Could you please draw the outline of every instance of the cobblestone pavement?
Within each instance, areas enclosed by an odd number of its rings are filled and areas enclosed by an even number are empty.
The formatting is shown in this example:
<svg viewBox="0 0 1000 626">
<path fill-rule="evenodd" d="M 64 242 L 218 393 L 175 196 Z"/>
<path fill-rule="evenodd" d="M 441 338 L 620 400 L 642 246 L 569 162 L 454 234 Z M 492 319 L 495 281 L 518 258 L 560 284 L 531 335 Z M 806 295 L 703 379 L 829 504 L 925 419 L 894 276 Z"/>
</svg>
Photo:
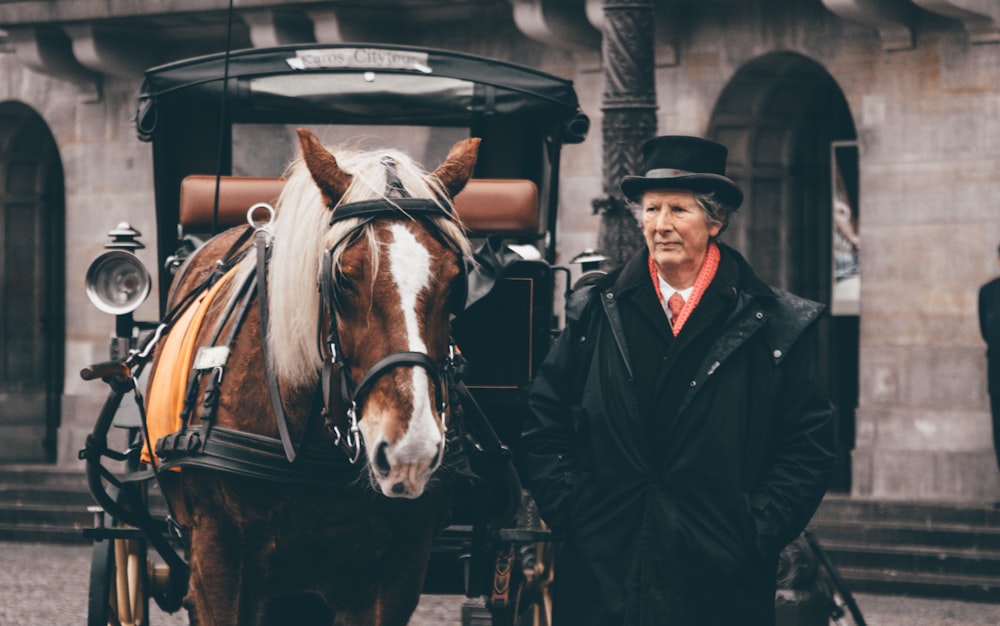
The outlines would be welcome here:
<svg viewBox="0 0 1000 626">
<path fill-rule="evenodd" d="M 992 604 L 909 597 L 860 594 L 854 594 L 855 599 L 868 626 L 1000 626 L 1000 604 Z"/>
<path fill-rule="evenodd" d="M 82 626 L 86 624 L 91 549 L 89 545 L 64 545 L 0 542 L 0 626 Z M 461 622 L 461 608 L 466 599 L 461 596 L 425 596 L 410 622 L 410 626 L 459 626 Z M 150 626 L 187 626 L 188 622 L 184 611 L 167 615 L 151 602 L 150 611 Z"/>
<path fill-rule="evenodd" d="M 79 626 L 85 623 L 91 546 L 74 546 L 0 542 L 0 626 Z M 1000 604 L 990 604 L 863 594 L 854 594 L 868 626 L 997 626 L 1000 622 Z M 410 622 L 410 626 L 461 626 L 461 605 L 467 600 L 459 596 L 425 596 Z M 164 615 L 154 604 L 151 608 L 151 626 L 186 626 L 188 622 L 183 614 Z"/>
</svg>

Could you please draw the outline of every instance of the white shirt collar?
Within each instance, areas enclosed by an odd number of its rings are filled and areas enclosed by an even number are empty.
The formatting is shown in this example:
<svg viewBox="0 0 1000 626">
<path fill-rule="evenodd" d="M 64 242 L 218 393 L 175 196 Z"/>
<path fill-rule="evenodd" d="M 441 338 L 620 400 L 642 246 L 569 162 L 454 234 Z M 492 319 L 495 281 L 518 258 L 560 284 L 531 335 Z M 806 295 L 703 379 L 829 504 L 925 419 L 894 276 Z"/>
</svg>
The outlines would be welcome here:
<svg viewBox="0 0 1000 626">
<path fill-rule="evenodd" d="M 672 314 L 667 304 L 671 296 L 675 293 L 679 293 L 687 303 L 693 291 L 694 286 L 681 290 L 676 289 L 667 283 L 659 273 L 656 274 L 659 282 L 660 292 L 662 296 L 661 305 L 668 317 L 668 319 L 672 319 Z"/>
</svg>

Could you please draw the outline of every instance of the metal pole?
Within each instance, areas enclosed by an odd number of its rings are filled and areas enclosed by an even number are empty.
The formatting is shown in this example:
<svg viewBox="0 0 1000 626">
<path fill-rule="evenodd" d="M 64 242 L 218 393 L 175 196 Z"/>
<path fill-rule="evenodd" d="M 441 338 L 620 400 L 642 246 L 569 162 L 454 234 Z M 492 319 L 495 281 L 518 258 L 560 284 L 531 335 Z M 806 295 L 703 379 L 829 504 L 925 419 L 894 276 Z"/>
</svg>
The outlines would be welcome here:
<svg viewBox="0 0 1000 626">
<path fill-rule="evenodd" d="M 603 196 L 592 201 L 594 212 L 602 214 L 598 241 L 599 250 L 607 257 L 604 268 L 613 269 L 621 266 L 644 244 L 640 228 L 619 189 L 622 176 L 640 173 L 642 143 L 656 134 L 656 118 L 654 18 L 656 12 L 652 2 L 640 0 L 603 0 L 602 61 L 604 81 L 602 138 L 603 142 Z"/>
</svg>

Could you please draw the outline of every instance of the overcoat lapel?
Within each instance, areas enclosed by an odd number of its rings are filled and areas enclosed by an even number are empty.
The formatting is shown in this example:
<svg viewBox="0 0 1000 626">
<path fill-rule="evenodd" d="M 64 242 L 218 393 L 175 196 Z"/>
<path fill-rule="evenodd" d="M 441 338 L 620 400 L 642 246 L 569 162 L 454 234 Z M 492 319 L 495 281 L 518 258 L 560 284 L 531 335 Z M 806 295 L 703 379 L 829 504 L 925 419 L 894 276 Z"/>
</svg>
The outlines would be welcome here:
<svg viewBox="0 0 1000 626">
<path fill-rule="evenodd" d="M 674 339 L 662 372 L 656 386 L 657 394 L 661 391 L 662 387 L 679 358 L 692 358 L 685 351 L 690 346 L 715 322 L 727 304 L 716 290 L 712 290 L 712 294 L 707 292 L 685 324 L 681 333 Z M 702 355 L 697 355 L 699 362 Z"/>
<path fill-rule="evenodd" d="M 739 274 L 739 268 L 725 253 L 717 273 L 698 305 L 685 324 L 681 332 L 672 342 L 653 390 L 653 397 L 657 407 L 657 417 L 654 433 L 655 438 L 665 437 L 668 441 L 674 439 L 674 429 L 681 425 L 680 407 L 687 404 L 685 397 L 698 391 L 689 387 L 696 371 L 714 345 L 713 335 L 709 332 L 711 328 L 719 326 L 729 314 L 735 301 L 735 288 Z"/>
<path fill-rule="evenodd" d="M 656 336 L 657 340 L 669 346 L 674 340 L 669 321 L 663 308 L 657 296 L 648 272 L 642 272 L 643 276 L 636 277 L 632 274 L 630 283 L 634 289 L 630 301 L 648 322 L 649 327 Z"/>
</svg>

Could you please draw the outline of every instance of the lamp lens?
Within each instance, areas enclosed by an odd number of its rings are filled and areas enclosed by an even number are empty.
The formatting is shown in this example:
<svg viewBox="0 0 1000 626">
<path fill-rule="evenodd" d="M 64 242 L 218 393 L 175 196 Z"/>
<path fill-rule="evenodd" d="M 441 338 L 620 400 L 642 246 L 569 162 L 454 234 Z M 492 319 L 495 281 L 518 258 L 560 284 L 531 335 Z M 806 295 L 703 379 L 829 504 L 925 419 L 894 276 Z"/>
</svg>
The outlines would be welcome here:
<svg viewBox="0 0 1000 626">
<path fill-rule="evenodd" d="M 100 256 L 90 266 L 86 279 L 87 293 L 94 305 L 101 311 L 116 315 L 128 313 L 135 310 L 148 297 L 151 280 L 148 272 L 139 260 L 132 254 L 121 251 L 111 251 Z"/>
</svg>

